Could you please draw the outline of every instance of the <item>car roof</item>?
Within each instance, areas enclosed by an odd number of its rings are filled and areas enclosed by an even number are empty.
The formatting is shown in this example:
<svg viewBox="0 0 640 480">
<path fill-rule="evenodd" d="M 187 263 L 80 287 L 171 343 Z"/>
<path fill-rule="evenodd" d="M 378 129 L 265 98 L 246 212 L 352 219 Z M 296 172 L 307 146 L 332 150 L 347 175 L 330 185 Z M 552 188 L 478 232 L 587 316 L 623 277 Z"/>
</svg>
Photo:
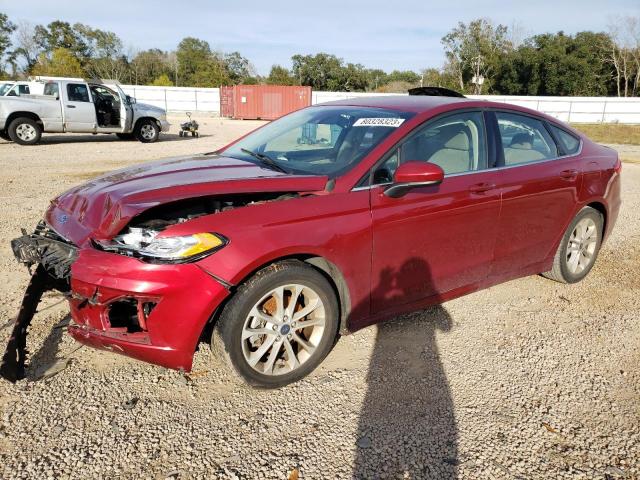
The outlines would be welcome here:
<svg viewBox="0 0 640 480">
<path fill-rule="evenodd" d="M 364 97 L 358 97 L 324 103 L 320 105 L 347 106 L 373 107 L 413 112 L 423 112 L 443 105 L 452 104 L 457 104 L 461 106 L 465 104 L 477 103 L 477 100 L 462 98 L 439 96 L 398 95 L 384 95 L 386 96 Z"/>
</svg>

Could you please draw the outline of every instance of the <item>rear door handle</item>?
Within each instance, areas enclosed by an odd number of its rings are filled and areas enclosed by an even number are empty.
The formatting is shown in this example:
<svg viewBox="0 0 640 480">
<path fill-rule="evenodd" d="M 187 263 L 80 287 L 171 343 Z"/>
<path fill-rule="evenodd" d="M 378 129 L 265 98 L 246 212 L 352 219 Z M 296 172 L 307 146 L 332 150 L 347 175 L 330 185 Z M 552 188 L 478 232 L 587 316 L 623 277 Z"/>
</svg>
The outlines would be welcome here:
<svg viewBox="0 0 640 480">
<path fill-rule="evenodd" d="M 76 106 L 74 105 L 67 105 L 67 108 L 76 108 Z"/>
<path fill-rule="evenodd" d="M 471 193 L 484 193 L 488 191 L 492 190 L 496 188 L 496 185 L 493 183 L 484 182 L 482 183 L 475 184 L 468 188 Z"/>
<path fill-rule="evenodd" d="M 573 169 L 569 169 L 561 172 L 560 176 L 562 179 L 569 180 L 575 180 L 578 175 L 578 170 Z"/>
</svg>

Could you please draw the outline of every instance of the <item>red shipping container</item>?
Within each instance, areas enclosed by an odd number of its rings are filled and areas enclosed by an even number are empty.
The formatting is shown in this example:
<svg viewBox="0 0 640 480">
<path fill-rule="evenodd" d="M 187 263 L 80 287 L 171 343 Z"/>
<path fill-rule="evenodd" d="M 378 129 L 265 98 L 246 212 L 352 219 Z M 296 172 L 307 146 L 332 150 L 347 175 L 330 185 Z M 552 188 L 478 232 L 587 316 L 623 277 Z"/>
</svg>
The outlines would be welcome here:
<svg viewBox="0 0 640 480">
<path fill-rule="evenodd" d="M 273 120 L 291 112 L 311 105 L 311 87 L 305 86 L 246 85 L 238 85 L 229 87 L 220 87 L 221 116 L 237 119 L 258 119 Z"/>
</svg>

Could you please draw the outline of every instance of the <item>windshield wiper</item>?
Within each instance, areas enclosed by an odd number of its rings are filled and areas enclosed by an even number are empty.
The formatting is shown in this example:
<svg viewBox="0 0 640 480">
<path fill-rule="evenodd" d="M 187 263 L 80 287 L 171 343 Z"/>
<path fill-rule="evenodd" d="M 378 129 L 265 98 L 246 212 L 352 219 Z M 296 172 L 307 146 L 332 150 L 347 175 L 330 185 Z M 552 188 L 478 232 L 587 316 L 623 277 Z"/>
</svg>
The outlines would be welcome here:
<svg viewBox="0 0 640 480">
<path fill-rule="evenodd" d="M 274 160 L 270 157 L 264 154 L 256 152 L 243 148 L 239 149 L 244 153 L 248 154 L 257 159 L 263 164 L 269 167 L 273 170 L 279 171 L 283 173 L 291 173 L 281 166 Z"/>
</svg>

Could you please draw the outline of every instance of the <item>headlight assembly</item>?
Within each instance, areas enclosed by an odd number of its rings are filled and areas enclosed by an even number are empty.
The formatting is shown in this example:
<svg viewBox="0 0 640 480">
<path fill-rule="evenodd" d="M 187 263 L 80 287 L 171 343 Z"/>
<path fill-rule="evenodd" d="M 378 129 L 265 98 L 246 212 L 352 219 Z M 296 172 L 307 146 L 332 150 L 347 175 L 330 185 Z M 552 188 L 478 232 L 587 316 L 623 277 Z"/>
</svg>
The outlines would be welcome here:
<svg viewBox="0 0 640 480">
<path fill-rule="evenodd" d="M 200 259 L 227 245 L 228 241 L 224 236 L 213 233 L 197 233 L 192 235 L 159 237 L 157 231 L 141 228 L 130 228 L 126 233 L 119 235 L 110 241 L 95 242 L 100 249 L 125 255 L 139 257 L 151 261 L 166 263 L 183 263 Z"/>
</svg>

